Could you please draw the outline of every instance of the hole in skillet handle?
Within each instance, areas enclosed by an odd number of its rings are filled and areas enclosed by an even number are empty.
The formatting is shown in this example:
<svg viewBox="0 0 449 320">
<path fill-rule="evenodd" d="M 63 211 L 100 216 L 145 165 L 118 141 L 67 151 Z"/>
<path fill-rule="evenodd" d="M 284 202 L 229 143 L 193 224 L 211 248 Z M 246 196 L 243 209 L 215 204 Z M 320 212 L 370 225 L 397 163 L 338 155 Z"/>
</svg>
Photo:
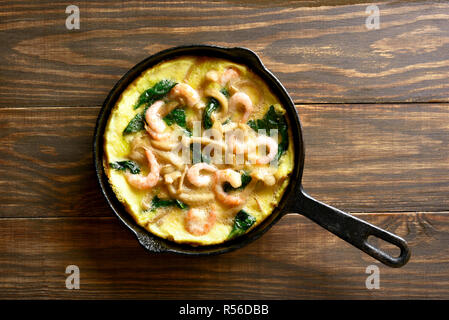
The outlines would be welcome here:
<svg viewBox="0 0 449 320">
<path fill-rule="evenodd" d="M 368 254 L 373 257 L 385 264 L 391 267 L 401 267 L 407 263 L 410 258 L 411 253 L 407 243 L 405 240 L 389 232 L 360 220 L 361 221 L 369 226 L 369 230 L 363 241 L 363 246 L 361 249 Z M 381 245 L 386 243 L 393 245 L 400 250 L 398 255 L 395 257 L 385 251 L 381 249 L 372 242 L 372 238 L 376 238 L 380 239 L 379 244 Z M 392 246 L 390 245 L 386 248 L 390 251 Z M 395 249 L 393 250 L 397 252 L 399 250 Z"/>
<path fill-rule="evenodd" d="M 305 193 L 301 185 L 299 194 L 299 198 L 297 194 L 288 202 L 287 207 L 288 212 L 294 212 L 302 214 L 329 231 L 368 254 L 379 261 L 388 266 L 397 268 L 405 265 L 410 260 L 411 252 L 406 241 L 398 236 L 328 205 L 317 200 Z M 380 239 L 399 248 L 400 252 L 398 256 L 394 257 L 374 245 L 372 241 L 368 241 L 372 236 Z"/>
<path fill-rule="evenodd" d="M 394 245 L 375 236 L 371 235 L 367 237 L 367 243 L 372 246 L 378 248 L 387 253 L 391 256 L 396 258 L 400 256 L 400 248 L 395 245 Z"/>
</svg>

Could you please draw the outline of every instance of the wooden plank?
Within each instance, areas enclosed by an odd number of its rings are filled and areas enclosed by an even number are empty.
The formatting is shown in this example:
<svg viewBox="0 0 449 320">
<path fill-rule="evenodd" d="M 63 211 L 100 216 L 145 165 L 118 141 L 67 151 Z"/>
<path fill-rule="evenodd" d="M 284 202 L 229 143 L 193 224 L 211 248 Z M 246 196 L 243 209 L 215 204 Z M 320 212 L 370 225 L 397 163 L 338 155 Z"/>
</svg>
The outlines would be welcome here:
<svg viewBox="0 0 449 320">
<path fill-rule="evenodd" d="M 407 265 L 399 269 L 392 269 L 377 263 L 373 259 L 299 215 L 289 215 L 284 218 L 259 240 L 239 250 L 223 255 L 208 257 L 189 257 L 167 254 L 151 254 L 145 251 L 128 231 L 114 218 L 0 219 L 0 298 L 69 298 L 73 299 L 90 298 L 191 299 L 264 299 L 330 298 L 335 299 L 449 298 L 449 247 L 449 224 L 446 213 L 416 213 L 388 214 L 362 215 L 362 218 L 405 237 L 412 248 L 412 258 Z M 80 269 L 80 290 L 66 290 L 65 285 L 65 270 L 67 265 L 77 265 Z M 380 272 L 380 289 L 368 290 L 365 285 L 368 265 L 378 265 Z"/>
<path fill-rule="evenodd" d="M 449 106 L 442 104 L 430 104 L 414 105 L 298 105 L 298 111 L 302 119 L 306 146 L 306 161 L 303 182 L 305 189 L 317 198 L 349 212 L 432 211 L 449 211 L 449 176 Z M 110 216 L 111 212 L 103 199 L 95 178 L 92 157 L 92 137 L 99 108 L 24 108 L 0 109 L 0 207 L 0 217 Z"/>
<path fill-rule="evenodd" d="M 0 160 L 0 171 L 2 176 L 0 180 L 0 216 L 21 217 L 44 216 L 87 216 L 110 215 L 99 189 L 94 170 L 92 156 L 93 133 L 99 108 L 25 108 L 23 109 L 1 109 L 0 114 L 0 123 L 1 141 L 0 152 L 3 156 Z"/>
<path fill-rule="evenodd" d="M 131 67 L 149 55 L 166 48 L 179 45 L 196 43 L 248 47 L 258 53 L 264 62 L 281 80 L 298 103 L 372 102 L 394 102 L 398 101 L 421 102 L 449 102 L 447 77 L 449 73 L 449 3 L 416 2 L 380 3 L 380 30 L 368 30 L 365 25 L 367 4 L 351 4 L 358 1 L 345 1 L 347 5 L 333 6 L 337 1 L 273 1 L 253 2 L 191 1 L 185 2 L 149 1 L 78 1 L 81 18 L 81 30 L 67 30 L 65 24 L 67 3 L 50 1 L 29 2 L 5 1 L 0 4 L 0 40 L 2 44 L 0 51 L 0 107 L 23 106 L 55 106 L 100 105 L 117 80 Z"/>
<path fill-rule="evenodd" d="M 298 106 L 298 111 L 302 120 L 306 151 L 303 185 L 311 194 L 324 201 L 344 210 L 355 212 L 409 211 L 447 211 L 449 207 L 449 178 L 447 174 L 449 167 L 449 105 L 430 104 L 426 105 L 402 104 L 404 105 L 308 105 Z"/>
</svg>

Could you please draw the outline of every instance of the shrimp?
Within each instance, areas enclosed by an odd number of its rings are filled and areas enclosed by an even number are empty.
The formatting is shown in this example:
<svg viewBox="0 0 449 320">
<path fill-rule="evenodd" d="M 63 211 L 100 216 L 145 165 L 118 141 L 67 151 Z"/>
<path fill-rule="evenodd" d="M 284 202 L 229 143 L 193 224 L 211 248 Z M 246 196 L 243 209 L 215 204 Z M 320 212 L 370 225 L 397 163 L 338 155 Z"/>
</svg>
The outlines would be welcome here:
<svg viewBox="0 0 449 320">
<path fill-rule="evenodd" d="M 160 110 L 165 104 L 162 100 L 158 100 L 149 107 L 145 113 L 145 119 L 147 124 L 145 128 L 152 138 L 156 140 L 163 140 L 167 139 L 171 134 L 164 132 L 166 130 L 167 126 L 161 117 Z"/>
<path fill-rule="evenodd" d="M 200 175 L 201 170 L 213 172 L 217 171 L 217 168 L 215 166 L 207 164 L 208 163 L 197 163 L 190 167 L 187 173 L 187 175 L 189 182 L 198 187 L 203 187 L 209 185 L 211 181 L 211 177 L 206 175 Z"/>
<path fill-rule="evenodd" d="M 145 117 L 146 122 L 152 131 L 159 133 L 162 133 L 166 128 L 167 127 L 165 123 L 162 119 L 160 113 L 160 109 L 165 105 L 164 101 L 160 100 L 159 100 L 155 102 L 146 110 Z"/>
<path fill-rule="evenodd" d="M 235 110 L 239 107 L 243 107 L 244 111 L 245 110 L 243 115 L 240 120 L 241 123 L 246 123 L 248 119 L 254 108 L 253 109 L 253 104 L 249 96 L 246 94 L 242 92 L 238 92 L 231 96 L 229 100 L 229 109 L 231 109 Z"/>
<path fill-rule="evenodd" d="M 145 153 L 148 160 L 148 163 L 151 169 L 149 174 L 146 176 L 139 174 L 132 174 L 127 172 L 125 175 L 126 179 L 130 185 L 138 189 L 143 190 L 149 189 L 153 187 L 158 183 L 160 174 L 160 166 L 156 159 L 156 158 L 151 150 L 145 147 Z"/>
<path fill-rule="evenodd" d="M 208 212 L 197 208 L 191 208 L 188 212 L 185 218 L 185 226 L 187 231 L 193 235 L 198 236 L 204 235 L 210 232 L 216 221 L 216 213 L 214 209 Z"/>
<path fill-rule="evenodd" d="M 167 140 L 170 136 L 170 134 L 169 132 L 165 132 L 159 133 L 154 131 L 149 128 L 149 126 L 145 125 L 145 130 L 148 132 L 152 139 L 159 141 Z"/>
<path fill-rule="evenodd" d="M 221 80 L 221 84 L 222 86 L 226 86 L 229 82 L 233 82 L 234 81 L 240 77 L 239 74 L 234 68 L 230 67 L 231 68 L 226 69 L 223 73 L 220 80 Z"/>
<path fill-rule="evenodd" d="M 258 164 L 268 164 L 274 159 L 278 152 L 278 144 L 273 138 L 263 135 L 259 135 L 256 139 L 255 143 L 250 146 L 249 154 L 251 154 L 250 158 L 251 162 Z M 267 146 L 269 151 L 268 154 L 261 155 L 257 155 L 256 148 L 262 146 Z"/>
<path fill-rule="evenodd" d="M 197 91 L 187 84 L 183 83 L 177 83 L 171 90 L 169 94 L 169 98 L 172 99 L 178 100 L 182 103 L 185 103 L 188 107 L 192 107 L 203 108 L 204 106 L 200 99 L 200 96 Z"/>
<path fill-rule="evenodd" d="M 241 175 L 237 172 L 231 169 L 220 170 L 216 171 L 214 178 L 214 183 L 213 190 L 217 199 L 226 205 L 232 206 L 236 206 L 241 205 L 245 200 L 240 196 L 227 194 L 223 188 L 223 182 L 229 182 L 232 187 L 236 188 L 240 187 L 242 183 L 241 179 Z"/>
</svg>

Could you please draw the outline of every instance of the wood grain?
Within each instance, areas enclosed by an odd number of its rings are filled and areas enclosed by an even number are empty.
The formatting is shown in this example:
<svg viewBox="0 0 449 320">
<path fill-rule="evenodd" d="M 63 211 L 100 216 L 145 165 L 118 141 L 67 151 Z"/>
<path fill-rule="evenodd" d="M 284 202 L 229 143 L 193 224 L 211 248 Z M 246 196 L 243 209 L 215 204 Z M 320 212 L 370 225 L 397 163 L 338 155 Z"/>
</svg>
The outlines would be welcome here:
<svg viewBox="0 0 449 320">
<path fill-rule="evenodd" d="M 424 105 L 409 104 L 395 105 L 309 105 L 297 106 L 304 128 L 306 154 L 303 186 L 313 195 L 341 209 L 353 212 L 415 211 L 448 211 L 449 205 L 449 129 L 449 105 L 428 104 Z"/>
<path fill-rule="evenodd" d="M 187 2 L 173 1 L 78 1 L 81 17 L 81 30 L 66 30 L 65 25 L 67 3 L 50 1 L 29 2 L 3 1 L 0 5 L 0 61 L 0 107 L 31 106 L 93 106 L 101 104 L 112 86 L 128 69 L 149 55 L 169 47 L 193 43 L 248 47 L 258 53 L 264 62 L 281 80 L 297 103 L 376 102 L 449 102 L 447 79 L 449 75 L 449 4 L 444 2 L 380 3 L 380 30 L 368 30 L 365 25 L 367 4 L 351 4 L 355 1 L 344 1 L 345 5 L 335 6 L 336 1 L 248 1 L 191 1 Z"/>
<path fill-rule="evenodd" d="M 92 298 L 193 299 L 283 299 L 313 298 L 338 299 L 353 298 L 357 299 L 428 298 L 449 298 L 449 247 L 449 223 L 446 214 L 422 214 L 416 213 L 363 215 L 359 217 L 407 238 L 412 249 L 412 258 L 404 268 L 392 269 L 376 263 L 373 259 L 299 215 L 287 215 L 264 236 L 246 247 L 228 254 L 210 257 L 188 257 L 166 254 L 148 254 L 116 218 L 0 219 L 0 298 L 68 298 L 73 299 Z M 73 264 L 80 268 L 80 290 L 66 290 L 65 285 L 65 267 Z M 378 265 L 380 272 L 380 290 L 369 290 L 365 288 L 366 267 L 373 264 Z"/>
<path fill-rule="evenodd" d="M 0 235 L 0 299 L 35 298 L 249 299 L 362 299 L 449 298 L 449 94 L 449 2 L 377 2 L 380 10 L 380 30 L 367 30 L 365 25 L 367 1 L 349 0 L 176 1 L 77 1 L 81 14 L 81 30 L 65 29 L 66 1 L 0 1 Z M 255 51 L 288 89 L 296 103 L 303 125 L 306 153 L 303 186 L 312 196 L 404 237 L 412 249 L 412 258 L 404 268 L 388 268 L 301 216 L 294 214 L 287 215 L 259 240 L 240 250 L 220 256 L 195 258 L 165 254 L 148 254 L 114 216 L 101 195 L 93 170 L 92 145 L 95 122 L 101 104 L 114 84 L 131 67 L 151 54 L 173 46 L 198 43 L 228 46 L 245 46 Z M 81 269 L 81 290 L 67 290 L 65 268 L 73 263 Z M 365 288 L 366 267 L 373 264 L 380 267 L 380 290 L 369 290 Z"/>
<path fill-rule="evenodd" d="M 92 157 L 93 132 L 99 108 L 27 108 L 21 109 L 1 109 L 0 122 L 1 142 L 0 153 L 4 155 L 0 160 L 0 170 L 2 177 L 0 181 L 0 216 L 21 217 L 48 216 L 54 217 L 72 215 L 90 216 L 109 215 L 99 189 L 95 176 Z"/>
<path fill-rule="evenodd" d="M 302 105 L 297 108 L 302 119 L 306 146 L 306 161 L 303 183 L 309 193 L 319 199 L 349 212 L 426 211 L 448 211 L 449 207 L 449 125 L 449 106 L 444 104 L 404 105 Z M 0 204 L 0 217 L 110 216 L 111 212 L 103 199 L 95 178 L 92 157 L 92 143 L 95 121 L 100 108 L 24 108 L 0 109 Z"/>
</svg>

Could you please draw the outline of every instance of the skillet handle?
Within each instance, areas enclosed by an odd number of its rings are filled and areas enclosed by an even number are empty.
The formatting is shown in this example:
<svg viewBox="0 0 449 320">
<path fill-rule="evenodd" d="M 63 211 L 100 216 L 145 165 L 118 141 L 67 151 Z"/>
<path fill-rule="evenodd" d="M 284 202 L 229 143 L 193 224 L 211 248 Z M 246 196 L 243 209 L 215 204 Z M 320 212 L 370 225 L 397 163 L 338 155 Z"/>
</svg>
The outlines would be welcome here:
<svg viewBox="0 0 449 320">
<path fill-rule="evenodd" d="M 297 202 L 295 206 L 297 211 L 344 240 L 350 243 L 364 252 L 388 266 L 393 267 L 400 267 L 406 264 L 410 257 L 411 253 L 406 241 L 400 237 L 357 218 L 335 208 L 316 200 L 304 192 L 301 187 L 301 194 L 299 203 Z M 385 252 L 367 242 L 369 236 L 373 236 L 381 239 L 396 246 L 400 249 L 400 255 L 397 257 L 393 257 Z"/>
</svg>

